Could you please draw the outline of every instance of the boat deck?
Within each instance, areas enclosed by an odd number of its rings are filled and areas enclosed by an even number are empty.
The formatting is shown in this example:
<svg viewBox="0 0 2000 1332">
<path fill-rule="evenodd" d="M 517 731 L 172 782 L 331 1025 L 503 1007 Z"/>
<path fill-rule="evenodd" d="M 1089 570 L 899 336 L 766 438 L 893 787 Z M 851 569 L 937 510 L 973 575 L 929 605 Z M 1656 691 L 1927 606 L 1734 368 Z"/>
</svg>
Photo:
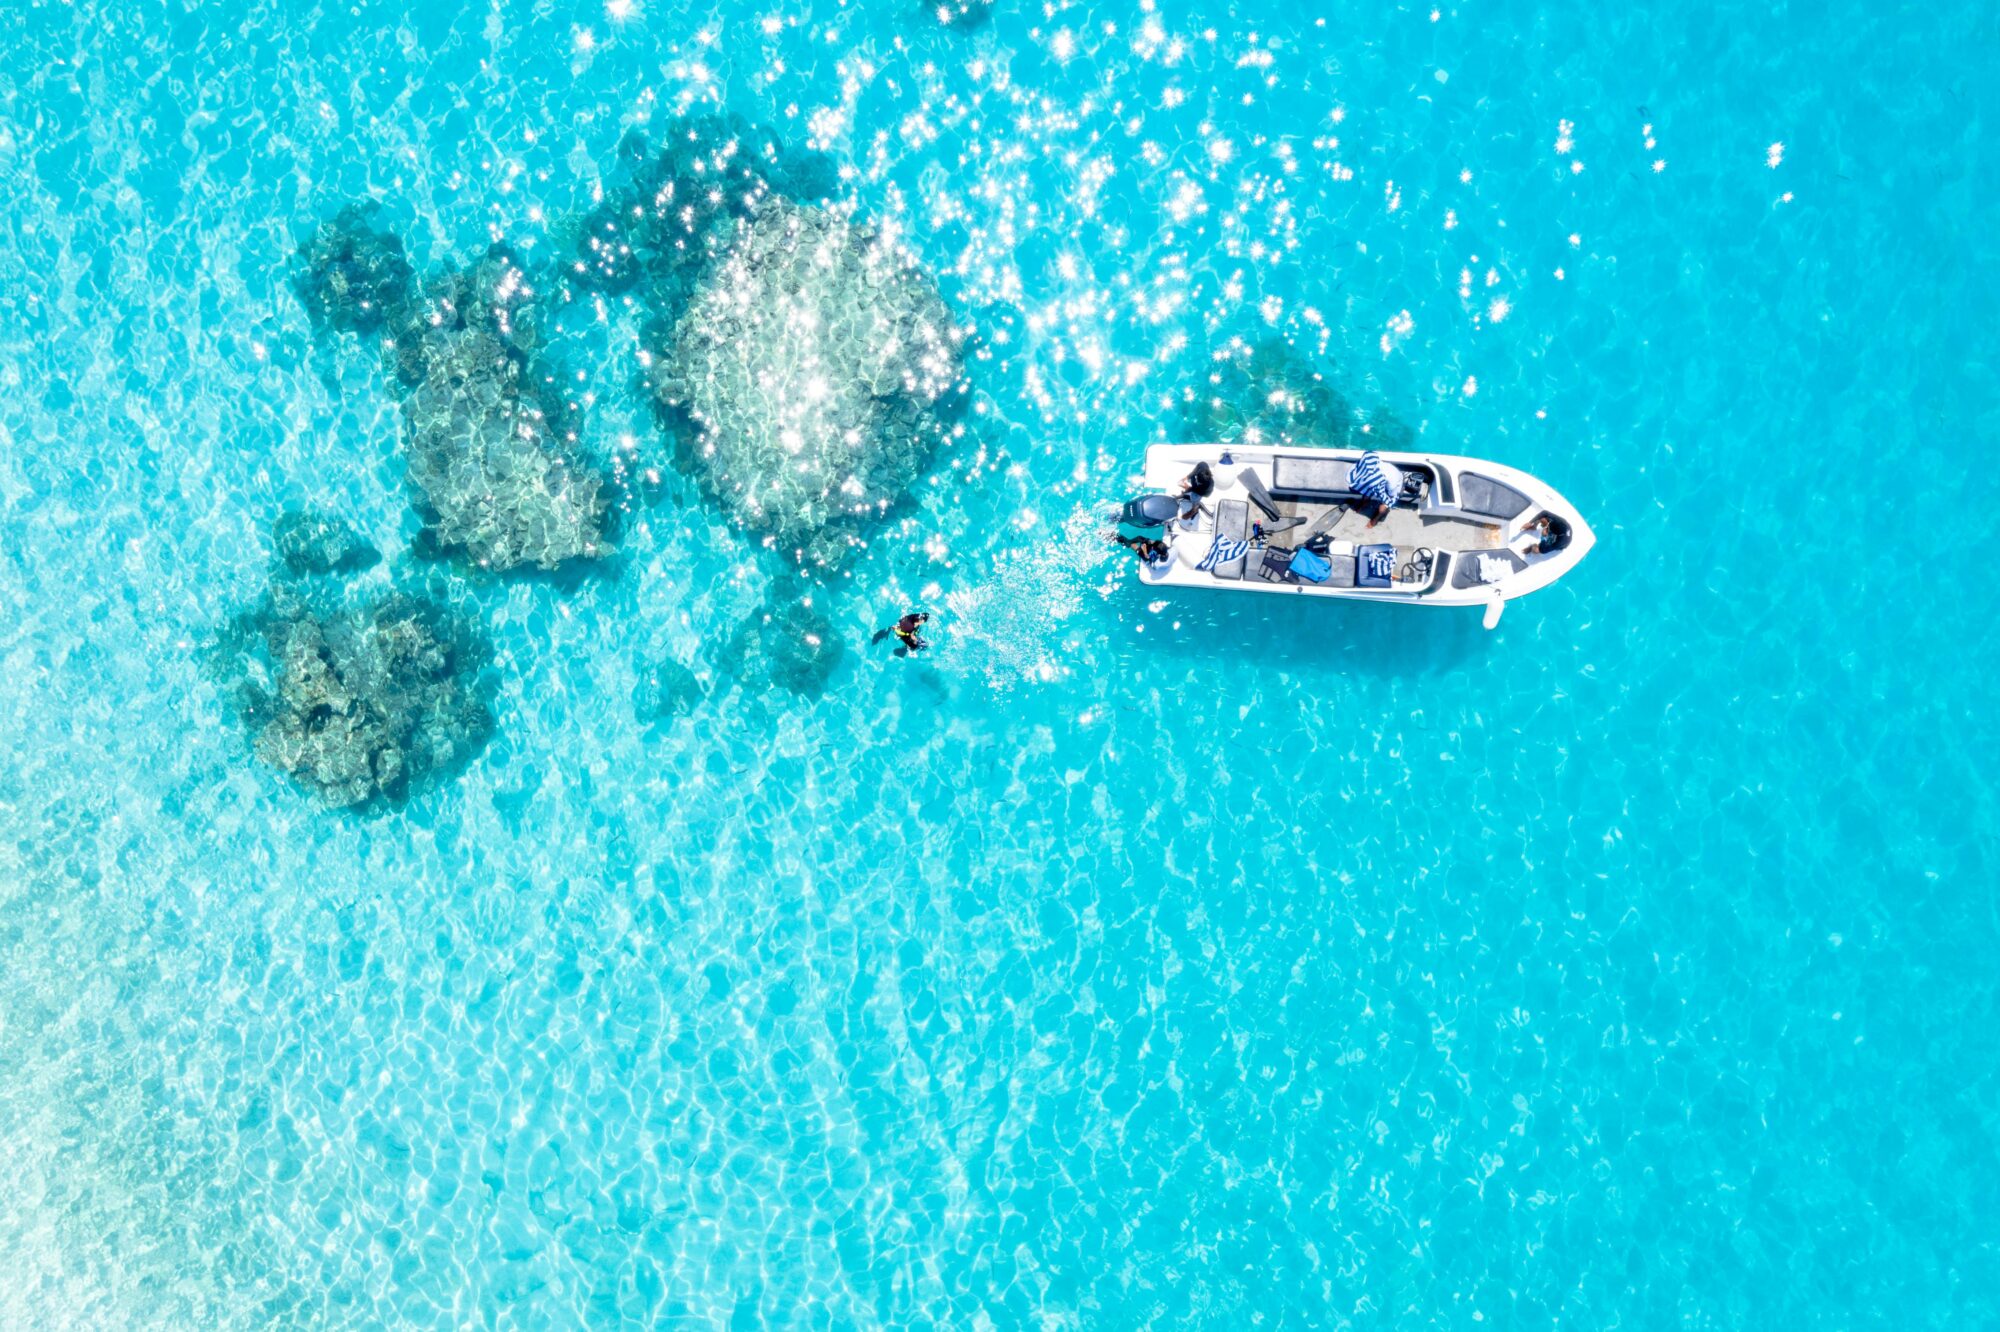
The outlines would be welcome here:
<svg viewBox="0 0 2000 1332">
<path fill-rule="evenodd" d="M 1371 529 L 1364 515 L 1343 506 L 1279 499 L 1274 502 L 1282 518 L 1275 525 L 1253 510 L 1252 520 L 1270 527 L 1284 526 L 1284 519 L 1298 517 L 1306 520 L 1304 525 L 1270 535 L 1274 545 L 1289 547 L 1297 544 L 1307 532 L 1316 530 L 1336 540 L 1355 544 L 1386 543 L 1400 547 L 1428 547 L 1438 551 L 1493 550 L 1503 545 L 1501 526 L 1456 514 L 1440 514 L 1397 508 Z M 1212 531 L 1212 520 L 1204 520 L 1204 527 Z"/>
</svg>

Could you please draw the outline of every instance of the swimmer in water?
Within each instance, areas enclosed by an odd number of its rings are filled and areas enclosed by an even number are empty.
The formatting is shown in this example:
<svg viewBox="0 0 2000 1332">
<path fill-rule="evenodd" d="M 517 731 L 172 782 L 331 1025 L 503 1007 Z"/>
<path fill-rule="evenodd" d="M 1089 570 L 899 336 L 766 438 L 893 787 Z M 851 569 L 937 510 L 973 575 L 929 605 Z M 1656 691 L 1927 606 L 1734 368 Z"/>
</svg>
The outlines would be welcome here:
<svg viewBox="0 0 2000 1332">
<path fill-rule="evenodd" d="M 901 656 L 922 651 L 930 645 L 919 634 L 919 627 L 926 623 L 930 617 L 927 612 L 911 612 L 902 616 L 894 626 L 878 631 L 871 641 L 871 646 L 892 635 L 898 639 L 900 645 L 896 650 L 896 655 Z"/>
</svg>

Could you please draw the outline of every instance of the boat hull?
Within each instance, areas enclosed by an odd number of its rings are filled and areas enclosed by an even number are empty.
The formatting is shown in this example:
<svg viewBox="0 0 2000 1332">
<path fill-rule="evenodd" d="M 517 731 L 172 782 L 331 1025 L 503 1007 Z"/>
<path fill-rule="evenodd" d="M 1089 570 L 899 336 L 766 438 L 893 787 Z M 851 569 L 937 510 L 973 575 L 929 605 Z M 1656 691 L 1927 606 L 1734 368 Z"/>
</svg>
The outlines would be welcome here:
<svg viewBox="0 0 2000 1332">
<path fill-rule="evenodd" d="M 1547 484 L 1528 473 L 1483 459 L 1430 453 L 1379 451 L 1379 458 L 1429 481 L 1423 501 L 1398 507 L 1376 528 L 1348 503 L 1342 478 L 1359 451 L 1304 448 L 1249 448 L 1216 444 L 1158 444 L 1148 448 L 1142 482 L 1145 490 L 1171 494 L 1199 461 L 1210 463 L 1216 486 L 1193 523 L 1170 522 L 1161 534 L 1170 546 L 1170 560 L 1139 564 L 1139 579 L 1149 586 L 1255 592 L 1268 595 L 1417 605 L 1485 608 L 1491 625 L 1502 604 L 1548 586 L 1577 566 L 1594 545 L 1595 535 L 1576 508 Z M 1326 533 L 1334 544 L 1336 576 L 1322 583 L 1260 573 L 1264 547 L 1286 550 L 1302 533 Z M 1342 576 L 1350 551 L 1389 545 L 1396 573 L 1390 586 L 1360 586 Z M 1561 550 L 1530 554 L 1521 529 L 1544 513 L 1568 525 L 1569 539 Z M 1207 569 L 1202 564 L 1219 536 L 1253 541 L 1246 560 Z"/>
</svg>

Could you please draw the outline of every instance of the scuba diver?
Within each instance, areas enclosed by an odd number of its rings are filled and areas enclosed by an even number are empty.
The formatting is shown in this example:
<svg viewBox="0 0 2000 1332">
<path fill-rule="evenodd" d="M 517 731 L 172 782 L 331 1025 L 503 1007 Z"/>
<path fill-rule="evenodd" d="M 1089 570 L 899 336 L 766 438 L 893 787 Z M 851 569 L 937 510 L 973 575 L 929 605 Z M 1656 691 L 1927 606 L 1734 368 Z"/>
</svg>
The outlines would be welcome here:
<svg viewBox="0 0 2000 1332">
<path fill-rule="evenodd" d="M 871 640 L 871 645 L 879 643 L 885 638 L 892 635 L 898 639 L 899 645 L 894 651 L 896 656 L 906 656 L 926 649 L 930 645 L 919 633 L 919 627 L 926 623 L 930 617 L 928 612 L 911 612 L 904 615 L 891 627 L 877 631 Z"/>
</svg>

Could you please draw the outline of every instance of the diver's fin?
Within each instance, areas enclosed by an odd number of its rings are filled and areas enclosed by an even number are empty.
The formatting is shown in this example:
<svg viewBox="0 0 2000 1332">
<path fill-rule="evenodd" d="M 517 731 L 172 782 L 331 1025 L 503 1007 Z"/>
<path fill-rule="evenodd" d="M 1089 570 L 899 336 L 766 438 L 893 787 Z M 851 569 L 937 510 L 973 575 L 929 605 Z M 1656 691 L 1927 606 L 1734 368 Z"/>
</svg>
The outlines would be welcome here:
<svg viewBox="0 0 2000 1332">
<path fill-rule="evenodd" d="M 1343 506 L 1335 505 L 1322 512 L 1313 522 L 1297 543 L 1301 545 L 1337 525 L 1346 510 Z"/>
<path fill-rule="evenodd" d="M 1249 494 L 1252 501 L 1269 519 L 1276 521 L 1280 515 L 1269 492 L 1261 480 L 1252 469 L 1246 467 L 1238 473 L 1237 481 Z"/>
</svg>

